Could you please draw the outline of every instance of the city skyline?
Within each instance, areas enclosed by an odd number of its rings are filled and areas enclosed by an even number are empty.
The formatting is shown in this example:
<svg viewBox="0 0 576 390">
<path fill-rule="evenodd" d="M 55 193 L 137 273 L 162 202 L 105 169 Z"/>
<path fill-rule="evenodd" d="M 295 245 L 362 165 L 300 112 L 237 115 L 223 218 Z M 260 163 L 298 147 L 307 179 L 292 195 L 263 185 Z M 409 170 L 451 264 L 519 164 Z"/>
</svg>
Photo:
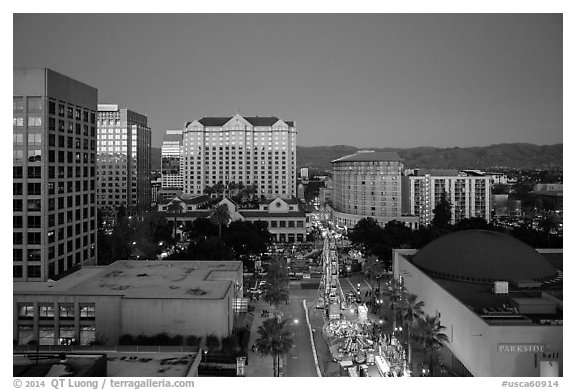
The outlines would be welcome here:
<svg viewBox="0 0 576 390">
<path fill-rule="evenodd" d="M 423 14 L 257 15 L 170 14 L 126 15 L 50 15 L 14 14 L 14 67 L 47 67 L 98 86 L 100 103 L 117 103 L 147 114 L 152 132 L 152 147 L 160 147 L 164 130 L 183 128 L 185 122 L 205 116 L 231 116 L 238 112 L 245 117 L 270 114 L 295 120 L 301 146 L 345 144 L 360 147 L 370 146 L 403 148 L 421 146 L 450 147 L 482 146 L 500 143 L 526 142 L 540 145 L 562 143 L 562 14 Z M 92 54 L 80 55 L 82 46 L 93 48 Z M 42 31 L 46 39 L 38 40 L 36 31 Z"/>
</svg>

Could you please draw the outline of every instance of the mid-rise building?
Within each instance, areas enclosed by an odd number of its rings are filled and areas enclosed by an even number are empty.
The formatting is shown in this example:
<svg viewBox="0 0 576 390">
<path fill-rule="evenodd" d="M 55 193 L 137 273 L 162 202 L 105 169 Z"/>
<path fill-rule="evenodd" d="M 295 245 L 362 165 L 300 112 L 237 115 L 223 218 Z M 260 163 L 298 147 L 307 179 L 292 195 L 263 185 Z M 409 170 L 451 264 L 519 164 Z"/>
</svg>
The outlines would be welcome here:
<svg viewBox="0 0 576 390">
<path fill-rule="evenodd" d="M 183 177 L 181 171 L 182 139 L 183 139 L 182 130 L 166 130 L 163 141 L 161 151 L 161 173 L 162 187 L 182 190 L 183 186 Z"/>
<path fill-rule="evenodd" d="M 113 219 L 119 207 L 123 206 L 130 212 L 137 212 L 149 209 L 151 202 L 151 131 L 147 124 L 147 116 L 132 111 L 114 104 L 98 104 L 98 208 L 102 211 L 104 219 Z"/>
<path fill-rule="evenodd" d="M 401 179 L 403 168 L 402 160 L 396 152 L 360 151 L 354 154 L 332 161 L 333 167 L 332 215 L 337 224 L 351 228 L 361 219 L 371 217 L 383 225 L 392 220 L 403 222 L 413 228 L 417 227 L 418 218 L 402 215 L 401 198 L 402 194 Z"/>
<path fill-rule="evenodd" d="M 96 115 L 98 95 L 97 89 L 46 68 L 34 69 L 14 69 L 13 74 L 13 277 L 15 281 L 45 281 L 73 271 L 82 265 L 96 263 Z"/>
<path fill-rule="evenodd" d="M 207 186 L 213 186 L 220 183 L 226 186 L 232 183 L 256 186 L 257 194 L 269 198 L 280 197 L 289 198 L 296 195 L 296 130 L 293 122 L 280 120 L 276 117 L 244 117 L 237 114 L 232 117 L 206 117 L 187 123 L 183 132 L 182 167 L 184 194 L 202 194 Z"/>
<path fill-rule="evenodd" d="M 405 178 L 409 187 L 408 197 L 409 207 L 408 212 L 419 217 L 421 224 L 429 225 L 434 217 L 433 210 L 440 201 L 443 193 L 445 193 L 452 206 L 451 223 L 455 224 L 465 218 L 480 217 L 489 222 L 491 217 L 491 178 L 480 174 L 471 175 L 463 172 L 458 173 L 452 170 L 445 172 L 419 170 L 416 174 Z"/>
<path fill-rule="evenodd" d="M 300 173 L 301 180 L 306 181 L 309 179 L 309 172 L 308 168 L 301 168 Z"/>
</svg>

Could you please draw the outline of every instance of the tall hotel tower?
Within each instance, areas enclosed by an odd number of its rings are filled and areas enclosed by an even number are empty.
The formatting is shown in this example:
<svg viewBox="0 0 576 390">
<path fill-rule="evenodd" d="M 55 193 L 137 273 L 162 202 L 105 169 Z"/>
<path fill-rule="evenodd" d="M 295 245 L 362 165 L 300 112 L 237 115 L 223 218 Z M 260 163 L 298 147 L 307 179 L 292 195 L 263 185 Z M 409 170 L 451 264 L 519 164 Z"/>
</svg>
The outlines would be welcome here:
<svg viewBox="0 0 576 390">
<path fill-rule="evenodd" d="M 161 151 L 161 187 L 182 190 L 183 186 L 183 177 L 181 171 L 181 166 L 182 142 L 183 136 L 181 128 L 180 130 L 166 130 L 163 141 Z"/>
<path fill-rule="evenodd" d="M 296 130 L 293 122 L 281 120 L 275 117 L 244 117 L 237 114 L 232 117 L 206 117 L 187 123 L 183 132 L 183 157 L 182 165 L 184 194 L 202 194 L 206 186 L 212 186 L 218 183 L 225 185 L 233 183 L 256 186 L 258 195 L 263 195 L 268 198 L 277 197 L 289 198 L 296 195 Z"/>
<path fill-rule="evenodd" d="M 135 212 L 148 210 L 151 202 L 151 131 L 147 124 L 147 116 L 119 107 L 113 104 L 98 104 L 98 207 L 103 213 L 104 219 L 114 219 L 119 206 L 124 206 L 130 212 Z"/>
<path fill-rule="evenodd" d="M 43 281 L 71 272 L 83 264 L 94 264 L 96 260 L 96 115 L 98 95 L 97 89 L 48 69 L 14 69 L 13 74 L 13 277 L 15 281 Z"/>
</svg>

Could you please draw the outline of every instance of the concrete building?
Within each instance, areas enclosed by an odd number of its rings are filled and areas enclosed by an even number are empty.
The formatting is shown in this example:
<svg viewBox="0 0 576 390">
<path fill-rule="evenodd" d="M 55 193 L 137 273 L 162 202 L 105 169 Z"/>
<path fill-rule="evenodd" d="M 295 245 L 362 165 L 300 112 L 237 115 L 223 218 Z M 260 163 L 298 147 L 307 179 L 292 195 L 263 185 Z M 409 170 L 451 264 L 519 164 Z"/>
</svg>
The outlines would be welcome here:
<svg viewBox="0 0 576 390">
<path fill-rule="evenodd" d="M 501 233 L 478 230 L 465 230 L 442 236 L 420 250 L 410 249 L 395 249 L 393 256 L 394 277 L 401 281 L 408 292 L 416 294 L 424 303 L 423 311 L 430 316 L 439 316 L 449 340 L 441 353 L 443 363 L 459 375 L 506 377 L 562 376 L 563 360 L 562 250 L 535 250 L 520 241 Z"/>
<path fill-rule="evenodd" d="M 289 198 L 296 195 L 296 138 L 297 132 L 294 126 L 294 122 L 281 120 L 275 117 L 245 117 L 238 114 L 232 117 L 206 117 L 187 123 L 183 132 L 183 161 L 181 165 L 183 177 L 184 194 L 202 194 L 205 188 L 220 183 L 226 186 L 232 182 L 246 185 L 256 185 L 258 196 L 263 195 L 268 198 L 282 197 Z"/>
<path fill-rule="evenodd" d="M 301 204 L 294 198 L 288 199 L 279 198 L 271 199 L 264 203 L 260 204 L 258 209 L 242 209 L 233 201 L 225 197 L 217 204 L 226 204 L 232 221 L 241 220 L 252 222 L 261 221 L 266 223 L 268 230 L 272 236 L 273 240 L 277 242 L 302 242 L 306 241 L 306 225 L 307 219 L 306 214 Z M 178 197 L 158 205 L 159 212 L 165 212 L 167 220 L 172 220 L 176 219 L 176 225 L 178 226 L 193 222 L 196 218 L 208 218 L 213 211 L 210 209 L 199 209 L 209 198 L 205 195 L 200 195 L 195 197 L 187 196 Z M 180 212 L 169 212 L 169 204 L 176 202 L 181 206 Z"/>
<path fill-rule="evenodd" d="M 300 176 L 301 180 L 305 181 L 309 180 L 309 172 L 308 168 L 301 168 L 300 171 Z"/>
<path fill-rule="evenodd" d="M 13 277 L 15 281 L 44 281 L 75 270 L 83 264 L 96 263 L 96 114 L 98 95 L 97 89 L 48 69 L 14 69 L 13 74 Z"/>
<path fill-rule="evenodd" d="M 433 211 L 436 205 L 440 202 L 441 196 L 445 192 L 452 206 L 452 214 L 451 223 L 454 224 L 465 218 L 480 217 L 489 222 L 491 217 L 491 178 L 482 175 L 462 172 L 458 173 L 454 170 L 442 171 L 435 171 L 419 170 L 415 175 L 406 177 L 403 179 L 407 184 L 408 209 L 406 210 L 409 214 L 419 216 L 421 224 L 430 224 L 434 216 Z"/>
<path fill-rule="evenodd" d="M 104 219 L 114 219 L 119 206 L 123 206 L 130 212 L 136 212 L 149 210 L 151 201 L 151 132 L 147 124 L 147 116 L 132 111 L 114 104 L 98 104 L 98 207 L 103 213 Z"/>
<path fill-rule="evenodd" d="M 418 227 L 418 218 L 402 214 L 401 201 L 402 194 L 401 179 L 403 168 L 402 160 L 396 152 L 360 151 L 354 154 L 332 161 L 333 167 L 332 215 L 337 224 L 351 228 L 362 218 L 371 217 L 377 221 L 383 226 L 388 222 L 394 220 L 402 222 L 413 228 Z"/>
<path fill-rule="evenodd" d="M 563 184 L 559 183 L 538 183 L 534 185 L 533 191 L 529 193 L 536 201 L 536 206 L 540 209 L 555 211 L 563 211 Z"/>
<path fill-rule="evenodd" d="M 120 336 L 125 334 L 150 336 L 164 332 L 185 337 L 189 335 L 204 336 L 214 333 L 219 337 L 227 337 L 233 329 L 235 300 L 243 297 L 243 271 L 241 261 L 117 261 L 109 266 L 88 266 L 55 282 L 15 282 L 13 289 L 13 337 L 17 344 L 26 344 L 35 339 L 42 345 L 68 345 L 74 342 L 85 346 L 97 340 L 107 345 L 117 345 Z"/>
<path fill-rule="evenodd" d="M 181 190 L 183 189 L 183 176 L 181 172 L 181 166 L 182 144 L 183 140 L 182 129 L 178 130 L 166 130 L 161 149 L 161 172 L 162 188 L 171 188 Z"/>
</svg>

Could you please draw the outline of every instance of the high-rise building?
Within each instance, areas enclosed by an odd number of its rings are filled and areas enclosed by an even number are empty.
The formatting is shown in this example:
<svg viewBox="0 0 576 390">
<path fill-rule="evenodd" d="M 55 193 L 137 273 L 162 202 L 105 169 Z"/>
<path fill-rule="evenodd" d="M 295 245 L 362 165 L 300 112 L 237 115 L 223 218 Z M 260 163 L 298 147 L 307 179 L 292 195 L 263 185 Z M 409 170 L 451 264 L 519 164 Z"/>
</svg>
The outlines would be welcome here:
<svg viewBox="0 0 576 390">
<path fill-rule="evenodd" d="M 417 218 L 402 215 L 401 200 L 401 177 L 403 169 L 402 160 L 396 152 L 357 151 L 357 153 L 332 161 L 333 167 L 333 188 L 332 197 L 333 217 L 336 223 L 351 228 L 362 218 L 371 217 L 383 225 L 390 221 L 395 220 L 402 222 L 413 228 L 417 226 Z"/>
<path fill-rule="evenodd" d="M 166 130 L 163 141 L 161 151 L 161 180 L 163 188 L 170 188 L 182 190 L 183 186 L 183 178 L 181 171 L 182 139 L 183 139 L 182 130 Z"/>
<path fill-rule="evenodd" d="M 151 202 L 151 131 L 147 124 L 147 116 L 132 111 L 113 104 L 98 104 L 98 208 L 102 211 L 104 219 L 114 219 L 119 206 L 124 206 L 128 211 L 135 213 L 149 209 Z"/>
<path fill-rule="evenodd" d="M 83 264 L 92 264 L 96 262 L 96 115 L 98 95 L 97 89 L 46 68 L 33 69 L 13 69 L 13 276 L 15 281 L 44 281 L 73 271 Z"/>
<path fill-rule="evenodd" d="M 491 217 L 491 178 L 483 175 L 468 175 L 463 172 L 450 171 L 445 173 L 438 171 L 427 171 L 419 170 L 417 174 L 405 178 L 409 183 L 409 213 L 418 216 L 421 224 L 430 224 L 434 216 L 433 210 L 439 202 L 444 192 L 452 206 L 451 224 L 455 224 L 464 219 L 474 217 L 480 217 L 489 222 Z"/>
<path fill-rule="evenodd" d="M 206 117 L 187 123 L 183 132 L 183 156 L 182 166 L 184 194 L 202 194 L 205 188 L 220 183 L 225 186 L 232 183 L 256 186 L 257 194 L 270 198 L 277 197 L 289 198 L 296 195 L 296 130 L 293 122 L 280 120 L 276 117 L 244 117 L 237 114 L 232 117 Z"/>
<path fill-rule="evenodd" d="M 309 178 L 309 173 L 308 168 L 301 168 L 300 173 L 301 180 L 308 180 Z"/>
</svg>

